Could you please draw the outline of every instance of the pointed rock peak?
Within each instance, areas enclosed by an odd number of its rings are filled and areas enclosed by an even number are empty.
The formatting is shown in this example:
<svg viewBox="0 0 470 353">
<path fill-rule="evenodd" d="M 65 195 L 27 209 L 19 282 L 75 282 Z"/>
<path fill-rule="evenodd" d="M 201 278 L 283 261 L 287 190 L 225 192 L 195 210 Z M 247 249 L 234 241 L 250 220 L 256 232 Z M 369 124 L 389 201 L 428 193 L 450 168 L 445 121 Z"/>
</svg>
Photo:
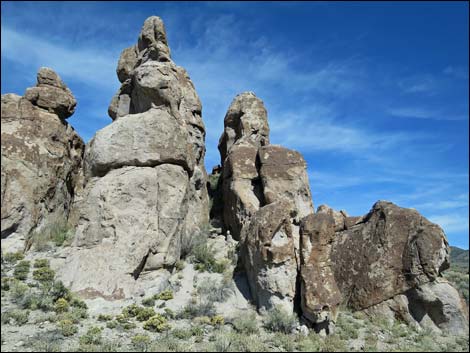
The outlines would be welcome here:
<svg viewBox="0 0 470 353">
<path fill-rule="evenodd" d="M 144 58 L 163 62 L 171 60 L 170 55 L 170 50 L 168 46 L 167 38 L 164 24 L 161 18 L 156 16 L 151 16 L 145 20 L 144 24 L 140 33 L 137 47 L 139 52 L 143 52 L 146 51 Z"/>
<path fill-rule="evenodd" d="M 267 118 L 267 112 L 265 107 L 263 101 L 252 92 L 243 92 L 234 98 L 228 110 L 224 119 L 224 131 L 219 141 L 219 150 L 221 154 L 222 165 L 231 147 L 235 144 L 248 144 L 257 147 L 264 146 L 269 144 L 269 126 Z"/>
<path fill-rule="evenodd" d="M 47 67 L 41 67 L 38 72 L 37 75 L 37 86 L 45 85 L 52 86 L 64 89 L 66 88 L 66 86 L 63 82 L 59 75 L 52 69 Z"/>
</svg>

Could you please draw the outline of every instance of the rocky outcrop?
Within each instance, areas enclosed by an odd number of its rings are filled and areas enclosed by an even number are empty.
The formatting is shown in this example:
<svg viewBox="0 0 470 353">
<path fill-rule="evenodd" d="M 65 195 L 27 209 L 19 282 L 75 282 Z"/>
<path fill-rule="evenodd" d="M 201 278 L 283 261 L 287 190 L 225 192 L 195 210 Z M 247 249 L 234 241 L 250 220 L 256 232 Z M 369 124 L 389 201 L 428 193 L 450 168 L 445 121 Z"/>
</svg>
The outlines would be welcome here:
<svg viewBox="0 0 470 353">
<path fill-rule="evenodd" d="M 404 320 L 416 326 L 433 327 L 446 331 L 459 329 L 464 331 L 465 305 L 459 298 L 458 292 L 440 277 L 442 272 L 449 267 L 449 249 L 445 235 L 439 226 L 430 222 L 413 209 L 401 208 L 389 202 L 379 201 L 373 207 L 369 213 L 362 217 L 349 217 L 343 212 L 337 212 L 325 206 L 319 208 L 316 214 L 305 217 L 301 225 L 301 310 L 304 318 L 317 328 L 328 328 L 336 319 L 339 305 L 343 304 L 354 310 L 364 310 L 369 313 L 381 313 Z M 446 295 L 441 295 L 446 289 Z"/>
<path fill-rule="evenodd" d="M 122 84 L 108 109 L 113 123 L 98 131 L 86 147 L 84 160 L 85 188 L 75 207 L 78 211 L 77 220 L 77 229 L 73 252 L 61 273 L 62 278 L 75 290 L 87 296 L 99 296 L 111 299 L 117 299 L 136 295 L 141 289 L 139 278 L 150 271 L 171 267 L 180 258 L 182 238 L 193 236 L 207 223 L 209 214 L 204 161 L 205 148 L 204 144 L 205 132 L 201 116 L 201 103 L 185 70 L 175 65 L 171 59 L 163 23 L 160 18 L 153 16 L 145 21 L 136 45 L 124 50 L 118 63 L 117 74 Z"/>
<path fill-rule="evenodd" d="M 50 68 L 41 68 L 38 73 L 36 87 L 28 88 L 23 97 L 13 94 L 1 95 L 1 218 L 2 252 L 23 250 L 25 247 L 25 240 L 33 230 L 38 230 L 51 223 L 67 219 L 74 197 L 76 184 L 79 177 L 84 146 L 83 141 L 69 124 L 64 120 L 73 114 L 76 104 L 75 98 L 57 74 Z"/>
<path fill-rule="evenodd" d="M 340 305 L 345 305 L 354 310 L 370 310 L 381 305 L 390 305 L 419 327 L 422 321 L 412 309 L 404 306 L 405 301 L 415 308 L 422 307 L 436 327 L 447 329 L 462 325 L 463 312 L 458 300 L 451 293 L 445 300 L 449 307 L 437 314 L 425 303 L 432 302 L 429 295 L 411 299 L 411 293 L 422 293 L 428 286 L 436 290 L 442 286 L 435 284 L 448 265 L 449 250 L 445 235 L 440 227 L 428 221 L 415 210 L 401 208 L 389 202 L 377 202 L 366 216 L 352 218 L 344 211 L 337 211 L 323 204 L 314 214 L 305 162 L 300 153 L 283 147 L 269 144 L 269 130 L 266 110 L 262 102 L 251 91 L 235 97 L 224 119 L 224 132 L 219 141 L 222 164 L 222 195 L 224 228 L 242 243 L 240 256 L 249 281 L 252 296 L 259 309 L 281 306 L 286 310 L 299 312 L 306 323 L 319 331 L 332 332 Z"/>
<path fill-rule="evenodd" d="M 219 149 L 222 161 L 222 190 L 224 227 L 238 240 L 242 241 L 241 258 L 248 276 L 252 294 L 258 307 L 267 309 L 279 305 L 290 311 L 294 310 L 299 262 L 299 226 L 301 218 L 313 212 L 313 207 L 304 158 L 298 152 L 279 146 L 269 144 L 269 129 L 266 110 L 262 101 L 251 92 L 245 92 L 235 97 L 229 108 L 224 120 L 224 131 L 219 141 Z"/>
</svg>

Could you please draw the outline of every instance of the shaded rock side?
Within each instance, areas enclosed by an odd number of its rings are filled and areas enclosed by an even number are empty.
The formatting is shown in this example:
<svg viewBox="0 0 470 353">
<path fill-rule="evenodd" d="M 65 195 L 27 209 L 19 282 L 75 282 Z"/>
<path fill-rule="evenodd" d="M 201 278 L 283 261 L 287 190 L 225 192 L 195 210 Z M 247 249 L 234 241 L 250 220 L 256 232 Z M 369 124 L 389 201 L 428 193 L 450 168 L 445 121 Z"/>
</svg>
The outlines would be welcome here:
<svg viewBox="0 0 470 353">
<path fill-rule="evenodd" d="M 250 222 L 242 230 L 244 240 L 241 256 L 246 270 L 252 296 L 259 309 L 269 309 L 279 306 L 288 312 L 293 312 L 298 268 L 295 252 L 295 237 L 291 217 L 293 210 L 293 205 L 285 201 L 278 201 L 260 208 L 251 218 Z"/>
<path fill-rule="evenodd" d="M 329 213 L 317 213 L 309 215 L 303 219 L 300 228 L 300 251 L 301 257 L 300 274 L 301 284 L 300 288 L 301 310 L 302 316 L 306 321 L 314 326 L 318 330 L 324 329 L 328 333 L 331 331 L 337 317 L 339 306 L 343 300 L 339 289 L 336 283 L 334 272 L 334 265 L 330 261 L 332 246 L 336 236 L 335 229 L 336 225 L 335 218 Z"/>
<path fill-rule="evenodd" d="M 118 64 L 117 75 L 122 84 L 108 109 L 113 122 L 96 133 L 86 147 L 84 162 L 85 168 L 84 179 L 85 187 L 75 206 L 77 230 L 74 245 L 77 250 L 71 257 L 60 275 L 76 291 L 109 299 L 136 295 L 140 289 L 139 279 L 142 273 L 170 267 L 180 258 L 181 241 L 198 233 L 208 221 L 209 213 L 204 163 L 205 145 L 205 131 L 201 116 L 201 103 L 185 70 L 175 65 L 171 59 L 163 23 L 160 18 L 153 16 L 145 21 L 136 45 L 123 51 Z M 94 268 L 97 275 L 92 277 L 86 275 Z"/>
<path fill-rule="evenodd" d="M 401 208 L 389 202 L 380 201 L 375 204 L 370 212 L 363 218 L 362 222 L 344 231 L 337 233 L 337 237 L 331 253 L 331 260 L 334 264 L 335 278 L 338 286 L 348 306 L 357 310 L 366 308 L 425 283 L 435 280 L 443 270 L 449 267 L 449 249 L 445 234 L 439 226 L 430 222 L 413 209 Z"/>
<path fill-rule="evenodd" d="M 75 98 L 56 73 L 48 68 L 40 68 L 37 77 L 37 86 L 26 90 L 25 97 L 12 94 L 1 95 L 1 219 L 2 251 L 23 251 L 25 247 L 25 240 L 33 230 L 38 230 L 49 224 L 67 219 L 74 199 L 76 186 L 79 178 L 84 147 L 83 141 L 70 125 L 64 120 L 73 113 L 76 105 Z"/>
</svg>

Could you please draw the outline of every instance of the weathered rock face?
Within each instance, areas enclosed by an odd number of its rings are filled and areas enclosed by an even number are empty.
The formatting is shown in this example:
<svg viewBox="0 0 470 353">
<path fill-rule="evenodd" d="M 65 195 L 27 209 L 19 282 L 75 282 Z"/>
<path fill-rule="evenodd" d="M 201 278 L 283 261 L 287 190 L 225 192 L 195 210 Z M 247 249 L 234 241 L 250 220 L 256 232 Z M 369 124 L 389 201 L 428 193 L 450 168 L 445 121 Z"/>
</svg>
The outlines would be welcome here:
<svg viewBox="0 0 470 353">
<path fill-rule="evenodd" d="M 301 225 L 301 309 L 303 317 L 317 328 L 327 328 L 335 321 L 339 305 L 343 303 L 354 310 L 364 310 L 368 313 L 397 317 L 416 326 L 431 327 L 447 331 L 459 329 L 464 330 L 465 305 L 460 299 L 457 292 L 447 283 L 442 283 L 441 272 L 449 266 L 448 258 L 449 250 L 445 235 L 439 226 L 430 222 L 414 210 L 401 208 L 389 202 L 380 201 L 376 203 L 368 214 L 362 217 L 349 217 L 343 212 L 337 212 L 326 206 L 320 207 L 316 214 L 305 217 Z M 449 295 L 441 295 L 446 287 Z"/>
<path fill-rule="evenodd" d="M 245 240 L 243 244 L 242 258 L 247 274 L 253 297 L 258 307 L 268 309 L 279 305 L 288 312 L 293 312 L 298 268 L 295 253 L 295 237 L 291 217 L 294 209 L 293 205 L 285 201 L 277 201 L 261 208 L 253 215 L 250 222 L 243 228 L 242 236 Z"/>
<path fill-rule="evenodd" d="M 221 154 L 223 179 L 222 184 L 224 204 L 224 223 L 226 228 L 231 231 L 235 239 L 240 239 L 241 231 L 243 227 L 260 207 L 281 200 L 293 201 L 295 206 L 297 223 L 306 215 L 313 212 L 313 208 L 306 170 L 306 164 L 303 158 L 298 152 L 274 145 L 269 145 L 269 129 L 266 110 L 262 101 L 251 92 L 246 92 L 236 96 L 230 106 L 224 120 L 224 131 L 219 141 L 219 150 Z"/>
<path fill-rule="evenodd" d="M 259 308 L 269 308 L 280 305 L 290 312 L 294 310 L 299 260 L 299 226 L 301 218 L 313 212 L 313 208 L 305 162 L 298 152 L 274 145 L 269 145 L 269 130 L 266 110 L 262 101 L 250 92 L 236 96 L 229 108 L 224 120 L 224 132 L 219 141 L 219 149 L 222 161 L 222 185 L 224 226 L 234 237 L 242 242 L 241 258 L 248 276 L 252 294 Z"/>
<path fill-rule="evenodd" d="M 331 260 L 335 265 L 335 278 L 342 294 L 351 308 L 359 310 L 381 302 L 405 291 L 436 279 L 449 265 L 448 259 L 449 253 L 447 241 L 441 228 L 425 219 L 416 210 L 401 208 L 389 202 L 377 202 L 360 223 L 343 232 L 339 232 L 331 254 Z"/>
<path fill-rule="evenodd" d="M 2 252 L 24 250 L 26 237 L 33 231 L 59 219 L 67 219 L 74 196 L 76 183 L 79 177 L 84 146 L 83 141 L 69 124 L 63 120 L 73 114 L 76 102 L 70 91 L 55 72 L 48 68 L 40 68 L 37 77 L 37 86 L 27 89 L 24 97 L 12 94 L 1 95 L 1 159 L 1 218 Z"/>
<path fill-rule="evenodd" d="M 61 274 L 63 278 L 73 289 L 86 295 L 115 299 L 135 295 L 139 290 L 139 278 L 143 273 L 172 266 L 180 257 L 182 238 L 195 235 L 208 221 L 209 214 L 204 163 L 205 148 L 204 144 L 205 132 L 201 116 L 201 103 L 185 70 L 175 65 L 171 60 L 164 27 L 160 18 L 154 16 L 146 19 L 136 45 L 124 50 L 118 63 L 117 74 L 122 85 L 108 109 L 113 123 L 99 131 L 87 145 L 84 160 L 86 185 L 76 207 L 78 211 L 76 240 L 74 244 L 75 250 Z"/>
<path fill-rule="evenodd" d="M 342 297 L 335 279 L 334 266 L 330 260 L 331 256 L 332 246 L 336 236 L 335 230 L 336 224 L 335 219 L 331 214 L 318 212 L 309 215 L 303 219 L 300 227 L 301 239 L 300 247 L 301 261 L 300 269 L 301 287 L 301 308 L 302 316 L 309 322 L 321 326 L 327 331 L 331 331 L 329 325 L 336 320 L 339 305 L 342 303 Z"/>
</svg>

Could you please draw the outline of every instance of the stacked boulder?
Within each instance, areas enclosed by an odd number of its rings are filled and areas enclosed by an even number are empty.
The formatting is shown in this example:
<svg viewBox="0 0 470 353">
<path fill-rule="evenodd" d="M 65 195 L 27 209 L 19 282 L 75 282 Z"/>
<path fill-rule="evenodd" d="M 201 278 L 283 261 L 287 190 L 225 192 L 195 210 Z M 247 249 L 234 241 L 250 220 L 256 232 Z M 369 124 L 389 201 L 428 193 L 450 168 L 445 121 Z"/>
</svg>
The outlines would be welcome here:
<svg viewBox="0 0 470 353">
<path fill-rule="evenodd" d="M 322 204 L 314 214 L 305 162 L 298 152 L 279 146 L 269 144 L 269 130 L 266 110 L 262 101 L 249 91 L 235 97 L 225 117 L 223 133 L 219 143 L 222 161 L 223 220 L 225 229 L 230 231 L 241 243 L 241 260 L 247 275 L 253 299 L 260 310 L 280 306 L 289 312 L 296 311 L 308 325 L 326 333 L 331 333 L 341 305 L 368 313 L 379 311 L 389 316 L 397 316 L 417 326 L 462 332 L 468 329 L 466 307 L 455 289 L 442 278 L 441 274 L 448 266 L 449 248 L 445 235 L 439 226 L 428 221 L 415 210 L 401 208 L 389 202 L 378 201 L 367 215 L 360 217 L 351 217 L 344 211 L 336 211 Z"/>
<path fill-rule="evenodd" d="M 37 75 L 37 86 L 27 89 L 23 97 L 13 94 L 6 94 L 1 96 L 1 224 L 2 252 L 21 251 L 25 249 L 27 239 L 32 232 L 55 223 L 66 221 L 69 215 L 80 174 L 84 143 L 80 137 L 66 121 L 74 112 L 76 104 L 75 98 L 57 74 L 49 68 L 41 68 Z"/>
<path fill-rule="evenodd" d="M 252 294 L 259 308 L 270 308 L 278 305 L 290 311 L 294 311 L 294 298 L 296 294 L 297 275 L 299 268 L 299 233 L 300 219 L 313 212 L 312 201 L 304 159 L 298 152 L 279 146 L 269 144 L 269 129 L 266 110 L 262 101 L 251 92 L 246 92 L 235 97 L 224 119 L 224 131 L 219 141 L 222 163 L 222 174 L 223 216 L 225 229 L 230 231 L 234 238 L 241 241 L 241 257 L 246 270 Z"/>
<path fill-rule="evenodd" d="M 164 27 L 160 18 L 153 16 L 145 21 L 138 40 L 138 44 L 124 50 L 118 64 L 117 73 L 122 85 L 108 109 L 113 123 L 98 131 L 86 147 L 84 162 L 85 187 L 77 205 L 77 228 L 73 251 L 60 275 L 76 291 L 87 297 L 99 296 L 110 299 L 119 299 L 131 296 L 142 290 L 138 280 L 145 272 L 171 267 L 180 258 L 182 243 L 195 234 L 208 222 L 208 203 L 204 162 L 205 147 L 204 142 L 205 132 L 201 114 L 201 104 L 192 83 L 184 69 L 175 65 L 171 60 Z"/>
</svg>

